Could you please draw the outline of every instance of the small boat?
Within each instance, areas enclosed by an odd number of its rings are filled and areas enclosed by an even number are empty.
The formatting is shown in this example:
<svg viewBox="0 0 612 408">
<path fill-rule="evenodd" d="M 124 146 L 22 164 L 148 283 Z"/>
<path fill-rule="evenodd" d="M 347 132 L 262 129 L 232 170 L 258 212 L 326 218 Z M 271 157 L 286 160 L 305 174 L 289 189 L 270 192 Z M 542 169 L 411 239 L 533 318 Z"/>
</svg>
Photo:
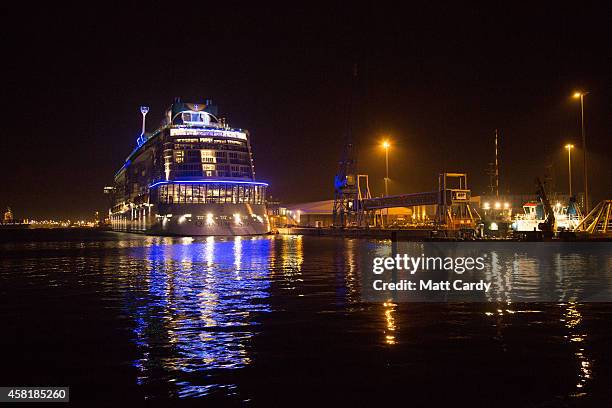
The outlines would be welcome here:
<svg viewBox="0 0 612 408">
<path fill-rule="evenodd" d="M 523 205 L 523 214 L 517 214 L 514 219 L 511 225 L 512 229 L 517 232 L 525 232 L 542 231 L 541 225 L 551 221 L 553 225 L 552 231 L 573 231 L 580 222 L 582 218 L 579 210 L 574 201 L 570 201 L 569 205 L 562 205 L 559 201 L 552 207 L 552 220 L 547 215 L 544 206 L 541 202 L 530 201 Z"/>
</svg>

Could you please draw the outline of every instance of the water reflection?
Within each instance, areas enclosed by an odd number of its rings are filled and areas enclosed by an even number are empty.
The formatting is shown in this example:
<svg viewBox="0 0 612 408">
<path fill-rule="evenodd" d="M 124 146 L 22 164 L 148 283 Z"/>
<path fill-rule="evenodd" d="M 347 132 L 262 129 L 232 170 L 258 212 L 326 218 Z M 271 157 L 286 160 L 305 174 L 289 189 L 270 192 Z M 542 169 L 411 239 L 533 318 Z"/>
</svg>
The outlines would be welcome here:
<svg viewBox="0 0 612 408">
<path fill-rule="evenodd" d="M 357 305 L 362 300 L 360 294 L 360 282 L 361 278 L 360 274 L 358 254 L 360 250 L 360 240 L 352 239 L 346 239 L 342 240 L 336 240 L 333 255 L 333 269 L 335 276 L 335 280 L 336 304 L 340 307 L 352 307 L 348 305 Z M 324 264 L 320 266 L 324 269 Z"/>
<path fill-rule="evenodd" d="M 587 338 L 587 332 L 581 327 L 582 319 L 582 314 L 579 309 L 580 305 L 575 302 L 569 302 L 564 305 L 564 315 L 561 320 L 565 325 L 569 332 L 565 337 L 574 349 L 574 354 L 577 364 L 577 374 L 576 393 L 572 396 L 579 397 L 586 396 L 585 387 L 592 378 L 592 362 L 585 351 Z"/>
<path fill-rule="evenodd" d="M 219 239 L 210 237 L 202 240 L 184 239 L 169 241 L 165 239 L 154 241 L 148 246 L 131 249 L 125 261 L 133 268 L 133 258 L 145 260 L 139 270 L 130 272 L 136 275 L 136 289 L 128 301 L 128 308 L 135 321 L 134 336 L 141 357 L 134 362 L 140 373 L 138 380 L 142 386 L 161 379 L 175 386 L 170 392 L 180 396 L 190 396 L 206 394 L 219 387 L 229 394 L 236 390 L 234 385 L 212 383 L 205 373 L 216 374 L 220 371 L 241 368 L 251 363 L 250 341 L 257 332 L 257 314 L 271 311 L 268 302 L 270 282 L 269 278 L 272 243 L 268 238 L 245 238 Z M 190 373 L 201 373 L 202 375 L 184 375 Z"/>
<path fill-rule="evenodd" d="M 395 253 L 390 242 L 291 236 L 228 239 L 218 238 L 164 238 L 113 233 L 112 238 L 16 244 L 0 247 L 0 279 L 6 306 L 1 308 L 3 320 L 23 331 L 44 350 L 40 355 L 58 357 L 70 363 L 49 368 L 48 378 L 75 372 L 77 359 L 82 362 L 79 378 L 96 369 L 100 378 L 110 378 L 117 393 L 124 392 L 137 371 L 139 387 L 147 397 L 208 396 L 201 401 L 207 405 L 231 396 L 229 403 L 250 399 L 263 406 L 267 396 L 291 396 L 329 381 L 345 381 L 335 388 L 344 397 L 352 393 L 376 404 L 381 393 L 364 393 L 367 388 L 379 390 L 411 384 L 415 405 L 430 399 L 441 384 L 458 392 L 447 392 L 456 404 L 481 393 L 480 407 L 502 394 L 508 405 L 556 406 L 572 398 L 607 402 L 601 392 L 610 381 L 610 368 L 606 358 L 609 341 L 609 306 L 581 303 L 575 286 L 589 284 L 590 274 L 597 276 L 603 289 L 610 286 L 612 271 L 610 245 L 602 246 L 495 245 L 485 248 L 489 260 L 485 278 L 493 283 L 491 292 L 481 298 L 487 303 L 403 304 L 391 295 L 374 302 L 364 301 L 360 289 L 372 266 L 363 262 L 365 255 L 389 256 Z M 21 369 L 26 377 L 32 374 L 21 366 L 33 348 L 33 342 L 18 343 L 8 334 L 3 345 L 20 359 L 8 364 L 3 360 L 7 374 Z M 516 296 L 536 301 L 544 290 L 564 300 L 553 303 L 516 302 Z M 85 345 L 95 345 L 100 355 L 83 358 L 72 350 Z M 423 243 L 410 246 L 418 256 L 423 252 Z M 71 346 L 58 351 L 56 344 L 63 342 Z M 54 326 L 43 329 L 47 315 Z M 99 344 L 100 339 L 110 339 L 115 345 Z M 130 363 L 137 369 L 123 370 Z"/>
<path fill-rule="evenodd" d="M 303 280 L 301 276 L 302 274 L 302 265 L 304 262 L 303 236 L 284 235 L 280 237 L 280 243 L 278 251 L 272 251 L 269 263 L 270 269 L 274 275 L 280 271 L 282 275 L 281 287 L 286 290 L 295 291 L 300 289 L 300 284 Z M 274 246 L 278 245 L 278 241 L 274 240 Z"/>
<path fill-rule="evenodd" d="M 394 314 L 398 305 L 390 301 L 387 302 L 383 303 L 384 312 L 385 320 L 386 325 L 384 334 L 385 336 L 385 344 L 392 345 L 396 344 L 396 328 L 397 330 Z"/>
</svg>

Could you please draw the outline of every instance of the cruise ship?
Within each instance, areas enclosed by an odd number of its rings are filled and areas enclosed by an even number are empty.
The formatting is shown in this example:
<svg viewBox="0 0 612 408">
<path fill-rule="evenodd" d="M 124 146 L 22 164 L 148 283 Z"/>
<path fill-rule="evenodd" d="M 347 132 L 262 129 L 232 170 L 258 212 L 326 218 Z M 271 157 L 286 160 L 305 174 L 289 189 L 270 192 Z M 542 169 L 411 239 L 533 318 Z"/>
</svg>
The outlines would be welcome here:
<svg viewBox="0 0 612 408">
<path fill-rule="evenodd" d="M 166 111 L 161 126 L 151 133 L 145 133 L 145 119 L 149 108 L 141 107 L 143 126 L 136 146 L 114 177 L 114 186 L 105 188 L 105 192 L 111 195 L 112 201 L 109 217 L 113 230 L 149 234 L 187 236 L 206 235 L 225 236 L 266 234 L 270 231 L 266 208 L 266 183 L 256 181 L 249 131 L 229 127 L 224 120 L 217 117 L 217 109 L 209 99 L 203 103 L 187 103 L 176 97 L 174 102 Z"/>
</svg>

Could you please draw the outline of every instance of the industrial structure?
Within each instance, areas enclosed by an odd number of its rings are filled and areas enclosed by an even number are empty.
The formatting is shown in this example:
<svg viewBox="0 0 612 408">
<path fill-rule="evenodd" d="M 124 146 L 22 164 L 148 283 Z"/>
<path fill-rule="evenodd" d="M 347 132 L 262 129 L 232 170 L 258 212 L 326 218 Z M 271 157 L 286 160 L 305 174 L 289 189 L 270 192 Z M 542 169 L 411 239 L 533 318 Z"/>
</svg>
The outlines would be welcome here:
<svg viewBox="0 0 612 408">
<path fill-rule="evenodd" d="M 605 238 L 612 238 L 612 200 L 604 200 L 599 203 L 578 225 L 575 230 L 577 234 L 588 234 L 594 237 Z"/>
<path fill-rule="evenodd" d="M 459 231 L 464 234 L 475 231 L 480 218 L 477 212 L 470 206 L 471 190 L 467 187 L 467 173 L 441 173 L 438 178 L 438 189 L 434 191 L 378 197 L 372 198 L 369 191 L 367 175 L 359 175 L 347 174 L 348 165 L 342 166 L 343 161 L 341 165 L 341 170 L 336 177 L 333 217 L 333 227 L 338 228 L 356 227 L 361 228 L 380 227 L 385 225 L 385 216 L 383 211 L 392 208 L 410 208 L 426 206 L 434 206 L 435 214 L 427 226 L 436 231 Z"/>
<path fill-rule="evenodd" d="M 390 195 L 388 191 L 389 172 L 388 157 L 389 141 L 385 140 L 382 145 L 385 149 L 385 191 L 383 197 L 371 197 L 368 176 L 358 172 L 352 124 L 354 108 L 356 69 L 353 76 L 353 92 L 350 99 L 346 132 L 346 140 L 334 182 L 334 200 L 329 223 L 328 201 L 305 203 L 287 211 L 287 220 L 297 226 L 310 227 L 332 227 L 332 236 L 357 230 L 378 230 L 401 229 L 405 232 L 412 230 L 428 230 L 432 236 L 531 239 L 540 239 L 581 234 L 607 236 L 612 226 L 612 200 L 603 201 L 583 219 L 576 196 L 572 195 L 571 176 L 571 145 L 566 146 L 569 150 L 570 191 L 569 196 L 562 198 L 560 194 L 547 192 L 543 183 L 537 178 L 535 193 L 525 200 L 526 195 L 500 196 L 500 132 L 496 128 L 494 134 L 494 161 L 487 172 L 490 177 L 490 197 L 473 197 L 467 183 L 467 174 L 446 172 L 439 173 L 437 190 L 433 191 L 396 195 Z M 585 179 L 584 208 L 588 209 L 586 162 L 585 156 Z M 396 210 L 390 219 L 389 209 Z M 582 134 L 584 140 L 584 123 Z"/>
</svg>

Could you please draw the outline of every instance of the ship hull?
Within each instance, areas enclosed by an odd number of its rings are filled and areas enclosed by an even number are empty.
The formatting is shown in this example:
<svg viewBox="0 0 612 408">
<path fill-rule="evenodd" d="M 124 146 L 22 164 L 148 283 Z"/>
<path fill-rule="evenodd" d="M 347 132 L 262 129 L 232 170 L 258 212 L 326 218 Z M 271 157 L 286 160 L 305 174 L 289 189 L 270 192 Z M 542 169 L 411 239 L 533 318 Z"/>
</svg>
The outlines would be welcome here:
<svg viewBox="0 0 612 408">
<path fill-rule="evenodd" d="M 173 236 L 237 236 L 262 235 L 270 232 L 269 222 L 266 213 L 265 205 L 243 204 L 214 204 L 182 204 L 148 205 L 136 206 L 124 211 L 111 214 L 111 223 L 113 231 Z"/>
</svg>

